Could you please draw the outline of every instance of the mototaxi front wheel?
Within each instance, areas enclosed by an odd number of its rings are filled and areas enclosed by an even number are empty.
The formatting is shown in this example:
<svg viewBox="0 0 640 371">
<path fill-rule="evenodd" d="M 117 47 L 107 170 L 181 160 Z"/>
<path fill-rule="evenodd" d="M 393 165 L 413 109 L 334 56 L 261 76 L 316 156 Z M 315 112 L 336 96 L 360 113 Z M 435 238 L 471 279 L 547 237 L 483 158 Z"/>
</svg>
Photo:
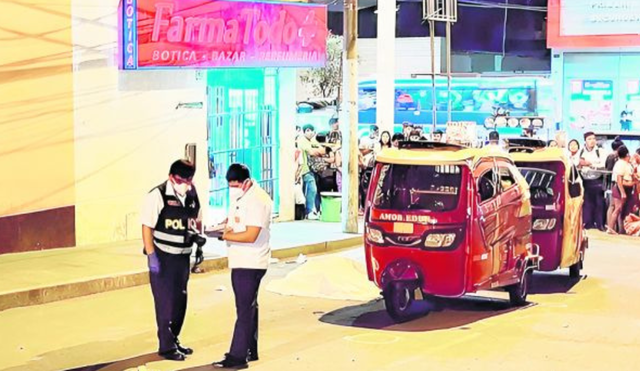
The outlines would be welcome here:
<svg viewBox="0 0 640 371">
<path fill-rule="evenodd" d="M 415 295 L 415 291 L 417 287 L 415 283 L 410 282 L 397 281 L 388 284 L 386 288 L 383 290 L 383 294 L 386 310 L 393 320 L 398 323 L 402 323 L 413 319 L 422 314 L 416 311 L 415 304 L 416 299 Z"/>
</svg>

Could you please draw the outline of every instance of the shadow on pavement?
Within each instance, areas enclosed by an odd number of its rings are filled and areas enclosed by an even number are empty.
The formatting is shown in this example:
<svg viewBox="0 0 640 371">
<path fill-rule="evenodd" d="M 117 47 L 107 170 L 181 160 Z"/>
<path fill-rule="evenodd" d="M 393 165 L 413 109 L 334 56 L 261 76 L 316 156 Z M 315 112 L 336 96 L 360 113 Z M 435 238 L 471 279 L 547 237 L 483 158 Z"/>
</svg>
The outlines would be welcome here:
<svg viewBox="0 0 640 371">
<path fill-rule="evenodd" d="M 180 371 L 210 371 L 217 370 L 210 364 L 205 364 L 207 365 L 203 365 L 189 368 L 184 369 L 180 369 Z"/>
<path fill-rule="evenodd" d="M 530 294 L 556 294 L 565 293 L 572 294 L 572 289 L 580 282 L 587 279 L 587 275 L 576 278 L 572 278 L 565 274 L 556 272 L 550 273 L 540 273 L 536 272 L 533 277 L 532 286 L 530 289 Z"/>
<path fill-rule="evenodd" d="M 145 365 L 148 363 L 155 362 L 162 360 L 162 358 L 156 353 L 151 353 L 149 354 L 142 355 L 127 359 L 106 363 L 94 365 L 90 365 L 72 369 L 65 371 L 120 371 L 128 369 L 135 368 Z"/>
<path fill-rule="evenodd" d="M 421 301 L 414 303 L 424 306 L 419 309 L 432 309 L 429 314 L 404 323 L 398 324 L 393 321 L 386 311 L 382 300 L 376 300 L 364 304 L 342 308 L 325 314 L 319 318 L 321 322 L 337 325 L 344 326 L 393 331 L 423 332 L 455 328 L 459 327 L 463 330 L 468 330 L 470 324 L 489 318 L 533 306 L 533 304 L 523 307 L 512 307 L 508 300 L 478 297 L 474 296 L 454 299 L 435 298 L 428 301 Z"/>
</svg>

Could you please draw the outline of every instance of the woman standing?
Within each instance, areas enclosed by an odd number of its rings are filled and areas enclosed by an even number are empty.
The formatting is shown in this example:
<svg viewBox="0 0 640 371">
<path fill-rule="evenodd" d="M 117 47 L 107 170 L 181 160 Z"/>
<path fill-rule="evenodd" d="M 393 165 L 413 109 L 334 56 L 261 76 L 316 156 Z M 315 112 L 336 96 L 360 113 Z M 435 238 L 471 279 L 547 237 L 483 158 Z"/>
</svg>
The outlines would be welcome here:
<svg viewBox="0 0 640 371">
<path fill-rule="evenodd" d="M 635 183 L 633 175 L 633 168 L 630 162 L 631 158 L 627 146 L 623 146 L 618 149 L 618 155 L 619 159 L 616 163 L 613 170 L 613 178 L 614 182 L 612 188 L 612 193 L 614 208 L 608 221 L 607 233 L 614 234 L 617 223 L 620 227 L 619 231 L 625 231 L 620 219 L 624 220 L 630 212 L 630 207 L 632 204 L 632 193 Z"/>
<path fill-rule="evenodd" d="M 381 133 L 380 142 L 380 150 L 387 148 L 391 148 L 392 146 L 392 142 L 391 135 L 389 131 L 385 131 Z"/>
<path fill-rule="evenodd" d="M 580 146 L 579 142 L 574 139 L 569 142 L 568 148 L 569 152 L 569 158 L 572 163 L 576 166 L 578 166 L 580 158 L 579 154 Z"/>
</svg>

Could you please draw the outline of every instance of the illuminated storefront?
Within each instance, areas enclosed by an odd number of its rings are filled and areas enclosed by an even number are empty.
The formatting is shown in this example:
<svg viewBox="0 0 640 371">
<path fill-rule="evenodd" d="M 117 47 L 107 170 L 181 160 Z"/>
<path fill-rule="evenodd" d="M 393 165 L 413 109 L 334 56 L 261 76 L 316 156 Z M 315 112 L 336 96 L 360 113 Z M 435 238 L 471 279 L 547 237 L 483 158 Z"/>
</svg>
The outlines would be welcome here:
<svg viewBox="0 0 640 371">
<path fill-rule="evenodd" d="M 552 72 L 557 96 L 563 97 L 556 107 L 556 116 L 572 138 L 581 138 L 583 132 L 590 130 L 611 136 L 617 134 L 632 135 L 640 129 L 640 0 L 549 0 L 548 32 L 548 45 L 552 50 Z"/>
<path fill-rule="evenodd" d="M 547 117 L 550 113 L 553 103 L 550 80 L 543 76 L 501 77 L 477 76 L 479 77 L 453 77 L 451 89 L 451 115 L 453 121 L 475 122 L 480 125 L 493 114 L 495 108 L 499 107 L 515 116 Z M 394 119 L 396 133 L 401 131 L 403 122 L 421 125 L 429 132 L 433 119 L 433 89 L 430 79 L 397 79 L 395 83 Z M 361 81 L 359 87 L 359 131 L 361 136 L 368 132 L 370 124 L 376 124 L 377 96 L 377 81 Z M 444 130 L 446 126 L 449 102 L 446 78 L 436 79 L 436 111 L 440 129 Z"/>
<path fill-rule="evenodd" d="M 122 69 L 130 71 L 156 69 L 201 69 L 206 79 L 207 154 L 208 164 L 210 213 L 215 220 L 226 214 L 228 196 L 225 171 L 232 162 L 246 163 L 252 171 L 252 175 L 274 198 L 276 212 L 279 205 L 281 191 L 279 180 L 281 165 L 290 166 L 289 158 L 281 158 L 280 144 L 281 109 L 295 106 L 295 94 L 280 95 L 283 73 L 290 68 L 323 66 L 326 59 L 327 15 L 325 6 L 297 3 L 194 0 L 125 0 L 122 12 Z M 281 124 L 293 126 L 293 121 Z M 294 147 L 292 137 L 288 145 Z"/>
</svg>

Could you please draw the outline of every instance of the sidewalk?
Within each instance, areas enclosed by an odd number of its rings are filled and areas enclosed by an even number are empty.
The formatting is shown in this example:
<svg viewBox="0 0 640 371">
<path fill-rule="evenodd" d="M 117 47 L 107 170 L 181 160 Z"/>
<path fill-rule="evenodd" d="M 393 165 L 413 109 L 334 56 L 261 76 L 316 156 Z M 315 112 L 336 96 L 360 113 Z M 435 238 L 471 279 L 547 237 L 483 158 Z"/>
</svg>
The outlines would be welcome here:
<svg viewBox="0 0 640 371">
<path fill-rule="evenodd" d="M 142 254 L 142 241 L 138 240 L 84 247 L 66 248 L 32 252 L 0 255 L 0 311 L 12 308 L 40 304 L 108 291 L 149 283 L 146 260 Z M 280 259 L 292 258 L 300 254 L 314 254 L 357 246 L 362 243 L 362 234 L 355 235 L 342 233 L 340 223 L 329 223 L 301 221 L 297 222 L 277 223 L 272 225 L 272 257 Z M 227 268 L 226 249 L 224 243 L 215 239 L 210 239 L 204 248 L 205 260 L 201 266 L 206 272 Z"/>
</svg>

